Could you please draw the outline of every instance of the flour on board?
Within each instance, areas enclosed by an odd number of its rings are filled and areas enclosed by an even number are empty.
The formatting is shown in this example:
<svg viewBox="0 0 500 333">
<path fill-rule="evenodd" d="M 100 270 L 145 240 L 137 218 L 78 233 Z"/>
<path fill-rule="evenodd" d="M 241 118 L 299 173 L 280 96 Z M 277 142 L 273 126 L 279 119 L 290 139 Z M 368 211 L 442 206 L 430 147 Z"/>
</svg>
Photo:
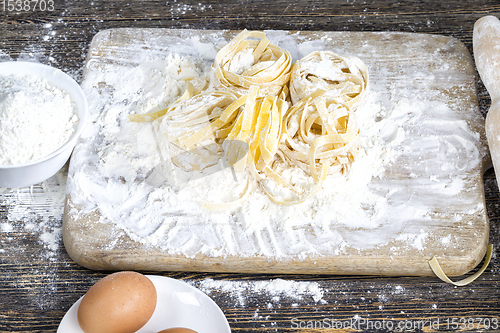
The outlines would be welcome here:
<svg viewBox="0 0 500 333">
<path fill-rule="evenodd" d="M 341 254 L 348 249 L 364 249 L 383 245 L 398 238 L 403 243 L 410 240 L 415 251 L 421 250 L 432 236 L 418 228 L 413 230 L 409 220 L 432 220 L 431 214 L 439 214 L 447 198 L 456 196 L 464 190 L 465 183 L 461 177 L 450 177 L 451 172 L 475 169 L 481 162 L 485 152 L 478 142 L 478 134 L 468 129 L 466 121 L 458 119 L 438 120 L 450 109 L 445 100 L 435 98 L 423 102 L 408 91 L 394 92 L 397 87 L 387 82 L 374 82 L 366 102 L 357 108 L 356 117 L 360 131 L 359 139 L 360 153 L 347 174 L 330 175 L 316 194 L 300 204 L 289 206 L 275 204 L 263 193 L 255 190 L 237 210 L 214 212 L 199 206 L 202 201 L 227 201 L 238 196 L 244 189 L 245 183 L 227 167 L 195 179 L 170 185 L 161 174 L 171 169 L 157 147 L 169 147 L 165 136 L 158 133 L 155 123 L 136 123 L 128 121 L 128 115 L 153 111 L 168 105 L 182 94 L 186 83 L 181 79 L 196 75 L 209 78 L 210 63 L 205 56 L 200 59 L 180 55 L 182 50 L 163 59 L 145 57 L 126 70 L 114 68 L 112 64 L 100 71 L 90 71 L 82 85 L 88 96 L 95 123 L 82 136 L 98 151 L 81 149 L 71 162 L 79 168 L 71 170 L 68 187 L 74 209 L 68 211 L 75 217 L 96 212 L 103 223 L 113 223 L 135 241 L 160 248 L 171 254 L 221 256 L 233 255 L 243 257 L 260 256 L 277 258 L 291 256 L 298 258 L 329 253 Z M 385 179 L 388 170 L 396 166 L 406 172 L 417 185 L 415 194 L 408 192 L 404 184 L 396 186 Z M 410 153 L 428 149 L 434 158 L 413 166 L 401 163 L 401 155 Z M 430 133 L 438 128 L 448 133 L 440 137 L 429 134 L 415 140 L 408 134 L 426 125 Z M 297 183 L 304 182 L 299 173 L 289 175 Z M 318 46 L 303 42 L 299 49 L 313 49 Z M 423 171 L 424 177 L 411 177 L 413 170 Z M 477 205 L 470 214 L 484 210 L 484 206 Z M 451 123 L 459 131 L 448 134 Z"/>
</svg>

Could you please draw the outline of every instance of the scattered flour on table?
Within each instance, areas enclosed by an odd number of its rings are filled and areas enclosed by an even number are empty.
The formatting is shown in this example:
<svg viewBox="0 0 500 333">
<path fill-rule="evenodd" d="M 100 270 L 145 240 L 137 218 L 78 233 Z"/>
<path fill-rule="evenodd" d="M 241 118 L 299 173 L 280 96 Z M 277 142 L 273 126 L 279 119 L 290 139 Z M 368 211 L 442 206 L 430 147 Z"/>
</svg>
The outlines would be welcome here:
<svg viewBox="0 0 500 333">
<path fill-rule="evenodd" d="M 318 282 L 285 280 L 281 278 L 262 281 L 242 281 L 216 280 L 208 278 L 200 281 L 192 282 L 195 287 L 210 295 L 215 290 L 223 293 L 236 300 L 235 306 L 246 307 L 249 296 L 254 293 L 260 297 L 265 295 L 269 297 L 269 302 L 265 305 L 268 309 L 273 307 L 276 304 L 280 305 L 285 300 L 291 302 L 303 301 L 306 302 L 313 302 L 319 304 L 324 304 L 328 303 L 323 298 L 325 291 Z"/>
<path fill-rule="evenodd" d="M 65 262 L 65 253 L 62 249 L 62 224 L 67 174 L 67 166 L 52 177 L 41 183 L 30 187 L 17 189 L 0 189 L 0 215 L 1 219 L 0 230 L 0 263 L 6 267 L 15 266 L 22 267 L 28 274 L 14 278 L 10 282 L 14 288 L 19 288 L 30 301 L 30 305 L 43 310 L 51 309 L 59 303 L 57 275 L 61 268 L 61 262 Z"/>
<path fill-rule="evenodd" d="M 67 167 L 65 167 L 52 177 L 41 183 L 27 188 L 11 189 L 6 189 L 0 188 L 0 207 L 5 210 L 5 218 L 0 226 L 0 231 L 7 234 L 11 232 L 23 232 L 39 241 L 37 246 L 41 246 L 41 254 L 46 260 L 54 260 L 62 240 L 62 222 L 64 207 Z"/>
<path fill-rule="evenodd" d="M 256 255 L 275 258 L 288 257 L 301 258 L 326 254 L 342 254 L 348 249 L 365 249 L 396 241 L 420 251 L 432 237 L 418 225 L 413 226 L 409 221 L 432 221 L 432 213 L 455 214 L 446 201 L 452 196 L 457 201 L 455 208 L 461 213 L 461 205 L 471 205 L 465 200 L 461 202 L 458 196 L 468 185 L 460 174 L 477 167 L 485 153 L 476 133 L 471 132 L 465 120 L 448 119 L 449 108 L 443 96 L 433 96 L 432 100 L 421 101 L 411 92 L 387 82 L 372 85 L 367 101 L 356 110 L 356 118 L 360 132 L 359 140 L 360 154 L 346 175 L 330 175 L 325 181 L 321 190 L 303 203 L 286 207 L 275 204 L 263 193 L 255 190 L 237 210 L 221 212 L 208 211 L 199 205 L 204 201 L 228 201 L 237 196 L 245 186 L 240 174 L 234 175 L 229 168 L 175 186 L 148 182 L 150 176 L 165 164 L 160 153 L 162 147 L 168 147 L 167 136 L 160 120 L 150 123 L 135 123 L 128 120 L 128 114 L 149 112 L 164 107 L 179 97 L 185 89 L 184 79 L 193 75 L 209 77 L 207 63 L 173 53 L 165 59 L 141 59 L 136 66 L 125 68 L 108 64 L 99 71 L 89 71 L 82 85 L 91 100 L 90 109 L 96 122 L 82 135 L 88 143 L 73 155 L 68 187 L 74 206 L 70 213 L 75 219 L 80 214 L 98 213 L 103 223 L 112 223 L 133 240 L 189 257 L 197 255 L 251 257 Z M 422 156 L 411 166 L 401 157 L 405 154 Z M 386 179 L 388 170 L 398 169 L 405 177 Z M 484 205 L 471 208 L 471 215 L 484 210 Z M 298 184 L 305 181 L 297 174 L 291 174 Z M 438 129 L 446 134 L 440 137 L 432 134 Z M 410 135 L 415 132 L 424 132 L 421 137 L 415 138 Z"/>
<path fill-rule="evenodd" d="M 78 120 L 74 103 L 67 92 L 56 87 L 45 79 L 32 75 L 11 75 L 7 76 L 0 76 L 0 165 L 20 165 L 40 160 L 54 152 L 66 143 L 75 131 Z"/>
</svg>

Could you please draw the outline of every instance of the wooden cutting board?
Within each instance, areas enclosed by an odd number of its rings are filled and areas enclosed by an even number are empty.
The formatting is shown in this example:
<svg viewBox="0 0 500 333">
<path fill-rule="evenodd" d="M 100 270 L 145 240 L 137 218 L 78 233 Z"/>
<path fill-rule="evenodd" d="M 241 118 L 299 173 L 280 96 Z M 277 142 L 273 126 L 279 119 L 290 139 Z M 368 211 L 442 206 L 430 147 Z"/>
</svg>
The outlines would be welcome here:
<svg viewBox="0 0 500 333">
<path fill-rule="evenodd" d="M 300 32 L 268 31 L 268 39 L 290 52 L 295 60 L 315 50 L 330 50 L 338 54 L 358 56 L 367 64 L 370 74 L 370 88 L 380 110 L 378 118 L 390 117 L 393 109 L 405 107 L 406 114 L 394 120 L 394 131 L 383 135 L 394 136 L 403 135 L 395 149 L 393 159 L 385 165 L 383 175 L 371 181 L 370 186 L 387 208 L 377 214 L 377 223 L 372 224 L 369 217 L 365 227 L 331 222 L 326 233 L 307 221 L 297 226 L 272 224 L 258 234 L 251 234 L 237 217 L 222 226 L 210 229 L 210 221 L 177 225 L 165 222 L 154 227 L 155 236 L 161 229 L 162 237 L 150 238 L 129 233 L 118 221 L 109 218 L 113 213 L 104 209 L 103 190 L 112 176 L 103 174 L 99 179 L 100 165 L 107 156 L 98 152 L 106 142 L 95 138 L 112 103 L 114 112 L 129 102 L 128 98 L 117 97 L 123 84 L 135 85 L 134 80 L 109 81 L 106 74 L 127 73 L 147 60 L 166 57 L 173 52 L 211 62 L 216 51 L 236 35 L 234 31 L 216 31 L 152 29 L 113 29 L 97 33 L 91 44 L 84 72 L 83 86 L 89 99 L 92 122 L 76 147 L 71 161 L 63 226 L 64 244 L 70 256 L 83 267 L 101 270 L 153 270 L 273 273 L 380 275 L 433 275 L 428 263 L 436 255 L 445 273 L 453 277 L 471 271 L 482 260 L 487 246 L 489 230 L 483 190 L 483 173 L 489 163 L 484 134 L 484 120 L 479 112 L 476 89 L 476 79 L 472 58 L 462 43 L 450 37 L 421 34 L 381 32 Z M 91 175 L 99 180 L 94 187 L 81 185 L 81 179 Z M 143 208 L 144 222 L 155 212 Z M 134 198 L 123 198 L 123 206 L 134 204 Z M 110 191 L 109 196 L 121 196 L 120 190 Z M 126 221 L 132 217 L 122 214 L 119 220 Z M 191 243 L 189 252 L 180 248 Z M 298 246 L 308 243 L 303 252 Z M 232 242 L 219 241 L 228 236 Z M 182 242 L 171 240 L 183 236 Z"/>
</svg>

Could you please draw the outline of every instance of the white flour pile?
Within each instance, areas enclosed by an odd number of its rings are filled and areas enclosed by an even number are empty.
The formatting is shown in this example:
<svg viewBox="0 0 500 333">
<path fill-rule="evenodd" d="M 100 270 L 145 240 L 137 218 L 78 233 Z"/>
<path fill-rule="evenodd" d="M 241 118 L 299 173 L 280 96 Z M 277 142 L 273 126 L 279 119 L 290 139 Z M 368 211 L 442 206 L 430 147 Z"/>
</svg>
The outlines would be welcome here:
<svg viewBox="0 0 500 333">
<path fill-rule="evenodd" d="M 152 52 L 149 59 L 143 52 L 133 67 L 103 63 L 98 70 L 89 70 L 82 85 L 89 98 L 95 123 L 83 135 L 87 144 L 74 153 L 68 186 L 74 206 L 69 212 L 74 220 L 97 212 L 102 223 L 111 223 L 135 241 L 160 248 L 170 254 L 220 256 L 234 255 L 244 257 L 260 256 L 276 258 L 289 257 L 298 258 L 345 253 L 383 245 L 393 242 L 421 251 L 435 236 L 421 226 L 431 221 L 436 214 L 456 215 L 459 224 L 464 206 L 470 207 L 469 216 L 484 214 L 484 204 L 472 205 L 477 199 L 461 197 L 461 193 L 471 185 L 462 176 L 465 170 L 474 170 L 482 161 L 486 151 L 477 134 L 468 127 L 466 120 L 449 118 L 450 107 L 444 95 L 436 91 L 424 101 L 412 91 L 405 90 L 400 81 L 390 82 L 382 71 L 373 79 L 368 101 L 355 112 L 360 132 L 360 154 L 346 175 L 331 175 L 324 183 L 322 190 L 301 204 L 286 206 L 275 204 L 263 193 L 255 191 L 237 210 L 214 212 L 199 206 L 202 201 L 226 201 L 236 197 L 245 188 L 245 183 L 228 168 L 188 182 L 170 185 L 153 177 L 166 166 L 158 148 L 167 147 L 166 136 L 156 132 L 154 123 L 135 123 L 128 120 L 129 114 L 153 111 L 167 105 L 181 95 L 186 84 L 181 79 L 194 75 L 208 77 L 207 70 L 213 58 L 213 48 L 193 37 L 186 39 L 188 45 L 175 45 L 179 54 L 201 54 L 200 60 L 173 53 L 165 59 L 160 59 Z M 324 40 L 304 41 L 298 46 L 286 36 L 280 45 L 291 52 L 294 59 L 300 58 L 314 50 L 322 49 Z M 436 77 L 421 77 L 416 73 L 423 86 L 435 84 Z M 368 60 L 375 51 L 368 46 L 360 51 Z M 455 239 L 450 239 L 446 246 L 453 246 Z M 452 208 L 448 203 L 451 197 L 455 203 Z M 394 248 L 393 254 L 398 256 L 398 248 Z M 369 68 L 380 64 L 367 63 Z M 442 136 L 433 135 L 437 130 Z M 412 133 L 423 133 L 416 137 Z"/>
<path fill-rule="evenodd" d="M 67 142 L 76 129 L 78 121 L 75 105 L 68 93 L 54 86 L 45 79 L 32 75 L 12 75 L 8 76 L 0 76 L 0 165 L 19 165 L 37 161 L 53 153 Z"/>
</svg>

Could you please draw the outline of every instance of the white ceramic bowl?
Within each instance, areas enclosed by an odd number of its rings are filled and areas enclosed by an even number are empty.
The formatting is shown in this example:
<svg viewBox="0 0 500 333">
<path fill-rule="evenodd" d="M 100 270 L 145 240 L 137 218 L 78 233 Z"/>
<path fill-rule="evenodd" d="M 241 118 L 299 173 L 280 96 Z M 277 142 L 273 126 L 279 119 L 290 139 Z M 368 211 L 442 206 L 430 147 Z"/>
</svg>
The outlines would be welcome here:
<svg viewBox="0 0 500 333">
<path fill-rule="evenodd" d="M 68 75 L 58 69 L 43 64 L 17 61 L 18 62 L 0 62 L 0 75 L 35 75 L 45 79 L 55 86 L 68 92 L 75 103 L 77 108 L 77 113 L 79 120 L 76 130 L 67 142 L 61 147 L 53 153 L 38 161 L 26 164 L 10 166 L 0 166 L 0 187 L 11 188 L 27 187 L 41 182 L 51 177 L 62 168 L 69 158 L 86 121 L 88 109 L 87 101 L 84 93 L 79 84 Z"/>
</svg>

